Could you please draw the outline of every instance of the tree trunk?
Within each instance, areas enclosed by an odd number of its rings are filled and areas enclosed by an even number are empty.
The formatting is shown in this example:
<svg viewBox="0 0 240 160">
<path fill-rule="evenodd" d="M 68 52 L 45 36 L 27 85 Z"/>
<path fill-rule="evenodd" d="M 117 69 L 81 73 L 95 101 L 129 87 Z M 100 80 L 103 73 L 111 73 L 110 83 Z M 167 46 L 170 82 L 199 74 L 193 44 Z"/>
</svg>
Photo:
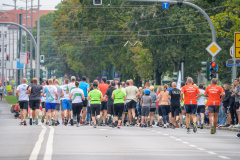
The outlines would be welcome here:
<svg viewBox="0 0 240 160">
<path fill-rule="evenodd" d="M 155 71 L 156 79 L 156 85 L 161 85 L 161 81 L 162 71 L 160 74 L 157 68 Z"/>
</svg>

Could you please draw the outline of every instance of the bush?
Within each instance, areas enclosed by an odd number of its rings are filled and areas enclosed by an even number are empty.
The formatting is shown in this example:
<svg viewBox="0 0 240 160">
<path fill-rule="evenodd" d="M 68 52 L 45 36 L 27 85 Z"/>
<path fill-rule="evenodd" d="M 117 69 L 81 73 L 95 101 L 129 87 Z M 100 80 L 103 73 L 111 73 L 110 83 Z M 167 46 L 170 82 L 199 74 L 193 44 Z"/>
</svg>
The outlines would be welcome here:
<svg viewBox="0 0 240 160">
<path fill-rule="evenodd" d="M 18 101 L 19 100 L 15 97 L 17 96 L 13 96 L 7 95 L 9 96 L 4 96 L 4 97 L 9 104 L 11 105 L 15 105 Z"/>
</svg>

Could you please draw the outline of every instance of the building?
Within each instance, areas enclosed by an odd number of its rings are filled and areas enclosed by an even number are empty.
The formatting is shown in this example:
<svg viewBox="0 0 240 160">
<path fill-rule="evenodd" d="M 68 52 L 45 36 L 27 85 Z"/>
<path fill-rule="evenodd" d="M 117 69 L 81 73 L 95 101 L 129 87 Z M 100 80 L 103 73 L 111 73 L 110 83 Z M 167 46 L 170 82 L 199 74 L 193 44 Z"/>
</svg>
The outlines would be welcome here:
<svg viewBox="0 0 240 160">
<path fill-rule="evenodd" d="M 7 56 L 8 54 L 8 59 L 13 62 L 18 60 L 19 49 L 21 46 L 23 52 L 28 52 L 31 57 L 31 54 L 29 49 L 27 50 L 25 46 L 26 42 L 22 40 L 22 45 L 19 45 L 18 42 L 20 39 L 20 32 L 19 27 L 12 25 L 1 25 L 0 23 L 0 72 L 1 78 L 2 76 L 2 56 L 3 54 L 4 62 L 4 78 L 6 78 L 10 80 L 12 79 L 16 79 L 16 70 L 6 70 L 6 64 Z M 9 22 L 20 23 L 20 18 L 21 16 L 22 25 L 30 31 L 31 31 L 31 18 L 32 20 L 32 27 L 36 27 L 36 22 L 38 18 L 38 10 L 34 8 L 32 14 L 30 10 L 0 10 L 0 22 Z M 40 16 L 44 15 L 50 12 L 54 12 L 54 10 L 40 10 Z M 23 74 L 25 78 L 28 74 L 26 73 L 27 69 L 23 69 Z M 32 67 L 34 70 L 35 68 L 35 63 L 34 58 L 33 56 Z M 26 37 L 26 32 L 22 30 L 22 36 Z M 30 61 L 29 64 L 24 66 L 24 68 L 30 68 Z M 0 80 L 1 81 L 2 78 Z"/>
</svg>

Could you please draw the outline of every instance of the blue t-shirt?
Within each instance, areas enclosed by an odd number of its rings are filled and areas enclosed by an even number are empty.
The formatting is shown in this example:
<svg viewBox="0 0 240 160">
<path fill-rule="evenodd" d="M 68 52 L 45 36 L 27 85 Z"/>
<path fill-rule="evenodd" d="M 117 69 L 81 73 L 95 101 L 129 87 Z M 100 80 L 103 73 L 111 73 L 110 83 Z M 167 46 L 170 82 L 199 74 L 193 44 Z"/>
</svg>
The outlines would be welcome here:
<svg viewBox="0 0 240 160">
<path fill-rule="evenodd" d="M 174 88 L 172 88 L 171 87 L 167 89 L 168 92 Z M 168 100 L 171 102 L 171 99 Z"/>
<path fill-rule="evenodd" d="M 79 84 L 79 88 L 83 90 L 85 98 L 87 98 L 87 88 L 89 88 L 89 84 L 85 82 L 82 82 Z"/>
</svg>

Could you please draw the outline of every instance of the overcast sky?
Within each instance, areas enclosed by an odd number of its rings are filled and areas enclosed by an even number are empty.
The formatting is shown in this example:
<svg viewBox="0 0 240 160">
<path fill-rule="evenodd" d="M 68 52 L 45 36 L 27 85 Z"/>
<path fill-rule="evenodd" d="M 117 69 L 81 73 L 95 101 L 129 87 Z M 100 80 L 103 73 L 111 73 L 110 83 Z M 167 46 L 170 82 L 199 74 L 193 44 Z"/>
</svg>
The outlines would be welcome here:
<svg viewBox="0 0 240 160">
<path fill-rule="evenodd" d="M 40 0 L 40 5 L 41 5 L 40 9 L 43 10 L 54 10 L 56 5 L 62 1 L 60 0 Z M 0 10 L 11 10 L 15 8 L 13 7 L 9 7 L 1 5 L 4 4 L 14 5 L 14 0 L 0 0 Z M 26 0 L 17 0 L 17 7 L 22 7 L 26 8 Z M 38 4 L 38 0 L 33 0 L 33 5 L 37 5 Z M 27 4 L 29 8 L 31 5 L 31 0 L 28 0 L 28 4 Z"/>
</svg>

